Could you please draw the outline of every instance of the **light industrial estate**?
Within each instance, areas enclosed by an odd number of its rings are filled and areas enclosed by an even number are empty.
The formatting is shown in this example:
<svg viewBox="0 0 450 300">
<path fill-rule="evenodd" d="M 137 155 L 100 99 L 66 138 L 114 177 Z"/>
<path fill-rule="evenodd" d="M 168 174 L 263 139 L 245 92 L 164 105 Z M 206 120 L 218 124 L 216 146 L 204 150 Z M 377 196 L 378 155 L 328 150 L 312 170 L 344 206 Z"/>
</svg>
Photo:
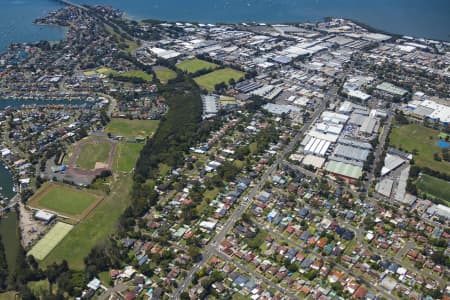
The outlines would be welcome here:
<svg viewBox="0 0 450 300">
<path fill-rule="evenodd" d="M 0 110 L 0 157 L 12 170 L 19 194 L 11 200 L 1 200 L 2 211 L 14 208 L 19 212 L 20 246 L 15 270 L 2 263 L 5 251 L 0 246 L 0 278 L 11 278 L 0 290 L 41 297 L 119 299 L 449 299 L 450 185 L 450 47 L 448 43 L 379 32 L 351 20 L 329 18 L 317 23 L 267 25 L 254 23 L 218 24 L 130 20 L 113 7 L 83 6 L 64 1 L 66 6 L 35 21 L 41 24 L 68 27 L 64 41 L 11 45 L 7 52 L 0 55 L 0 98 L 21 100 L 25 104 Z M 58 106 L 58 99 L 75 101 Z"/>
</svg>

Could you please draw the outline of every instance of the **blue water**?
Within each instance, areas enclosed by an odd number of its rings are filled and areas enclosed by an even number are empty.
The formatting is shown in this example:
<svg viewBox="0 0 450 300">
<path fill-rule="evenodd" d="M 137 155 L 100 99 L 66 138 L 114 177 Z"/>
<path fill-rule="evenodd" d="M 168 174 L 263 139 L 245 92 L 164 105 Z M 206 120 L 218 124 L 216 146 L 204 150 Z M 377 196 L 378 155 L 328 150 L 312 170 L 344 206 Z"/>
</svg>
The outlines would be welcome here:
<svg viewBox="0 0 450 300">
<path fill-rule="evenodd" d="M 48 13 L 47 12 L 63 7 L 56 2 L 48 0 L 0 0 L 0 52 L 3 52 L 11 43 L 24 42 L 32 42 L 42 40 L 47 40 L 54 41 L 62 39 L 64 37 L 66 30 L 62 28 L 43 26 L 39 26 L 32 24 L 33 20 Z"/>
<path fill-rule="evenodd" d="M 109 4 L 124 11 L 131 17 L 137 19 L 152 18 L 173 21 L 224 22 L 239 22 L 250 21 L 274 23 L 283 22 L 317 21 L 329 16 L 353 18 L 378 28 L 394 33 L 445 40 L 450 40 L 450 0 L 310 0 L 133 0 L 129 1 L 117 0 L 74 0 L 79 3 L 96 4 Z"/>
<path fill-rule="evenodd" d="M 13 191 L 13 179 L 9 170 L 6 169 L 5 165 L 3 165 L 0 161 L 0 188 L 1 186 L 0 194 L 7 197 L 9 199 L 13 197 L 15 193 Z"/>
<path fill-rule="evenodd" d="M 318 21 L 327 16 L 354 18 L 380 29 L 395 33 L 450 41 L 450 0 L 444 0 L 333 0 L 133 0 L 129 1 L 119 0 L 74 0 L 79 3 L 111 5 L 124 11 L 132 18 L 139 19 L 151 18 L 172 21 L 225 22 L 245 22 L 252 21 L 272 23 L 287 22 Z M 33 25 L 31 22 L 37 17 L 42 16 L 47 12 L 61 7 L 57 2 L 50 0 L 0 0 L 0 51 L 4 51 L 10 42 L 28 42 L 42 40 L 57 40 L 63 38 L 65 30 L 59 28 Z"/>
</svg>

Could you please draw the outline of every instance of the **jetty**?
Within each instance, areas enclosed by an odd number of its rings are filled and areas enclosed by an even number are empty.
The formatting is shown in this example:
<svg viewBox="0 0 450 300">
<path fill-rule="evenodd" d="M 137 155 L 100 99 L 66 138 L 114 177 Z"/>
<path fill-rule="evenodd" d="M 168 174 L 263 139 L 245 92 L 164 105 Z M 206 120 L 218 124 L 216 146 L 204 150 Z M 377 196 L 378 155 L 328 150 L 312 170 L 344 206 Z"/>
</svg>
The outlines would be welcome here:
<svg viewBox="0 0 450 300">
<path fill-rule="evenodd" d="M 21 198 L 20 194 L 18 192 L 10 201 L 8 205 L 7 206 L 0 209 L 0 215 L 1 215 L 6 211 L 14 207 L 20 202 Z"/>
</svg>

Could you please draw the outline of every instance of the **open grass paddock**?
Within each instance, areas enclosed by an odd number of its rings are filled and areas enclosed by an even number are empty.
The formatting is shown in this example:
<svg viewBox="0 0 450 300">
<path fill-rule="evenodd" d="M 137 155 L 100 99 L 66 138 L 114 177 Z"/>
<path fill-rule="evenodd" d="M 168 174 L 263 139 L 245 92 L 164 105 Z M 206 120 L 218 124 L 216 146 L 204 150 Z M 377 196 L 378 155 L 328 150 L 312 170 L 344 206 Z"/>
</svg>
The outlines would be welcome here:
<svg viewBox="0 0 450 300">
<path fill-rule="evenodd" d="M 216 84 L 225 83 L 228 85 L 230 80 L 233 79 L 236 81 L 244 77 L 245 73 L 240 71 L 229 68 L 217 70 L 216 71 L 194 78 L 195 82 L 201 87 L 209 91 L 213 91 Z"/>
<path fill-rule="evenodd" d="M 118 118 L 113 118 L 107 126 L 106 125 L 105 131 L 115 136 L 122 136 L 126 138 L 131 138 L 139 136 L 145 137 L 150 136 L 155 132 L 160 122 L 156 120 L 133 120 Z"/>
<path fill-rule="evenodd" d="M 195 58 L 191 59 L 185 60 L 176 65 L 177 68 L 188 73 L 195 73 L 202 70 L 212 70 L 217 69 L 218 65 L 213 63 Z"/>
<path fill-rule="evenodd" d="M 414 160 L 417 166 L 422 167 L 426 167 L 444 173 L 450 174 L 450 163 L 443 161 L 436 161 L 434 158 L 434 153 L 441 153 L 442 149 L 437 146 L 440 132 L 436 130 L 417 124 L 407 124 L 409 125 L 404 125 L 393 128 L 390 135 L 390 145 L 398 149 L 401 149 L 407 152 L 412 153 L 416 150 L 418 154 L 414 155 Z"/>
<path fill-rule="evenodd" d="M 43 260 L 52 250 L 59 242 L 63 240 L 66 235 L 73 229 L 73 226 L 62 222 L 57 222 L 50 230 L 28 253 L 28 255 L 32 255 L 38 260 Z"/>
</svg>

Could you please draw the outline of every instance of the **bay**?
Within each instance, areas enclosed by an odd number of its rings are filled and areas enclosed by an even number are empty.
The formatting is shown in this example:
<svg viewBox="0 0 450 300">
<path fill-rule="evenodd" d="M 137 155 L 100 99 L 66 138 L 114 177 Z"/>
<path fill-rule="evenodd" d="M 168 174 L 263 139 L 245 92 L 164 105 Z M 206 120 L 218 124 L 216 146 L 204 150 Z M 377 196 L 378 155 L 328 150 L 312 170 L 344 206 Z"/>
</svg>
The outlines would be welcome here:
<svg viewBox="0 0 450 300">
<path fill-rule="evenodd" d="M 225 22 L 229 23 L 254 21 L 271 23 L 292 22 L 319 21 L 328 16 L 351 18 L 385 31 L 418 37 L 423 37 L 450 41 L 450 1 L 446 0 L 378 0 L 374 1 L 364 0 L 213 0 L 135 0 L 131 1 L 115 0 L 73 0 L 78 3 L 111 5 L 124 11 L 133 19 L 144 19 L 149 18 L 172 21 Z"/>
<path fill-rule="evenodd" d="M 413 36 L 450 41 L 450 0 L 433 0 L 429 1 L 419 0 L 379 0 L 375 1 L 363 0 L 213 0 L 135 0 L 131 1 L 115 0 L 73 0 L 78 3 L 93 5 L 97 4 L 110 5 L 126 12 L 129 17 L 139 20 L 146 19 L 155 19 L 173 21 L 210 22 L 265 22 L 270 23 L 318 21 L 328 16 L 351 18 L 389 32 Z M 0 52 L 5 51 L 8 45 L 13 42 L 30 42 L 42 40 L 59 40 L 63 38 L 66 31 L 61 28 L 35 25 L 31 22 L 36 18 L 44 15 L 48 12 L 63 7 L 55 0 L 0 0 Z"/>
<path fill-rule="evenodd" d="M 43 40 L 55 41 L 60 40 L 64 37 L 66 30 L 62 28 L 46 26 L 39 26 L 32 23 L 36 18 L 45 15 L 49 12 L 62 7 L 62 5 L 55 1 L 45 0 L 0 0 L 0 52 L 4 52 L 11 43 L 32 42 Z"/>
</svg>

